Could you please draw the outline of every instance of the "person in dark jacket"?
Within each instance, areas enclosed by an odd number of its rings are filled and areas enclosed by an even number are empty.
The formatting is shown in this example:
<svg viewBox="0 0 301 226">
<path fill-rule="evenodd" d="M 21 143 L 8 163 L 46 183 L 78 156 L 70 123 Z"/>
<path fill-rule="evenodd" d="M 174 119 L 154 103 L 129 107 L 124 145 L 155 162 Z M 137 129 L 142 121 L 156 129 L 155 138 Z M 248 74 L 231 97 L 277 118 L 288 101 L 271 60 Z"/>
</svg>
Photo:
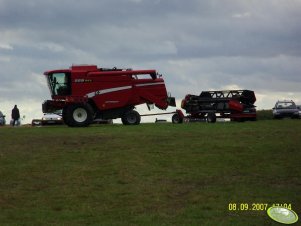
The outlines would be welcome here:
<svg viewBox="0 0 301 226">
<path fill-rule="evenodd" d="M 15 126 L 16 122 L 18 125 L 18 120 L 20 119 L 20 115 L 19 110 L 17 107 L 17 106 L 16 104 L 12 110 L 12 126 Z"/>
</svg>

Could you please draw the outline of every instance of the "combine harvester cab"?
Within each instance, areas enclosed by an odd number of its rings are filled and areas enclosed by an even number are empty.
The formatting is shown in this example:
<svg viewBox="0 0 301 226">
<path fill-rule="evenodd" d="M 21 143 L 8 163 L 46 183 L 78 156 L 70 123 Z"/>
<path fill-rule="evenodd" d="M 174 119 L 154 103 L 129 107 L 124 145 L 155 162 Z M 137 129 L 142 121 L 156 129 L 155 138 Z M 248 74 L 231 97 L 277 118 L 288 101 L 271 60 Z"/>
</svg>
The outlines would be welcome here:
<svg viewBox="0 0 301 226">
<path fill-rule="evenodd" d="M 215 123 L 217 118 L 228 118 L 232 121 L 256 121 L 256 107 L 254 104 L 256 100 L 255 96 L 254 91 L 248 90 L 229 90 L 227 91 L 206 91 L 202 92 L 199 96 L 193 95 L 188 94 L 182 101 L 181 107 L 185 110 L 188 116 L 184 117 L 183 114 L 176 113 L 173 117 L 178 120 L 173 120 L 173 122 L 192 121 L 205 121 Z"/>
<path fill-rule="evenodd" d="M 121 69 L 114 68 L 110 69 L 106 68 L 98 68 L 94 65 L 89 65 L 85 66 L 73 66 L 69 69 L 48 71 L 44 73 L 46 77 L 51 94 L 52 100 L 48 100 L 43 103 L 42 108 L 44 113 L 53 112 L 57 110 L 62 110 L 63 120 L 69 126 L 78 127 L 90 125 L 96 119 L 112 119 L 121 118 L 124 125 L 136 125 L 140 123 L 141 116 L 138 112 L 134 110 L 135 106 L 146 103 L 148 106 L 153 104 L 160 109 L 165 109 L 169 106 L 175 106 L 175 99 L 172 97 L 168 97 L 164 80 L 157 74 L 156 70 L 143 70 Z"/>
</svg>

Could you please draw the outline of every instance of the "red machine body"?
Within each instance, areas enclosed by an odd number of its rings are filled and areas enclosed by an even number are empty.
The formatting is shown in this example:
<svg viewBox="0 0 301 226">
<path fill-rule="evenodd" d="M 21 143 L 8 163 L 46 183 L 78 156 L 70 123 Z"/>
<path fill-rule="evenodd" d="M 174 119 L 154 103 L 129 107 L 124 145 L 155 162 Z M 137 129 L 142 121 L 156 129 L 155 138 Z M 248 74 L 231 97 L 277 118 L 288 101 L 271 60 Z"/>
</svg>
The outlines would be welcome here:
<svg viewBox="0 0 301 226">
<path fill-rule="evenodd" d="M 88 126 L 93 120 L 98 118 L 107 119 L 121 118 L 124 124 L 140 124 L 140 114 L 133 110 L 136 105 L 145 104 L 153 104 L 161 109 L 165 109 L 170 105 L 175 107 L 175 99 L 168 96 L 163 78 L 157 74 L 156 70 L 143 70 L 121 69 L 114 68 L 110 69 L 104 68 L 99 68 L 95 65 L 88 65 L 86 66 L 73 66 L 69 69 L 47 71 L 43 74 L 46 76 L 51 94 L 52 100 L 48 100 L 43 103 L 43 112 L 51 112 L 62 109 L 63 118 L 65 123 L 70 126 Z"/>
</svg>

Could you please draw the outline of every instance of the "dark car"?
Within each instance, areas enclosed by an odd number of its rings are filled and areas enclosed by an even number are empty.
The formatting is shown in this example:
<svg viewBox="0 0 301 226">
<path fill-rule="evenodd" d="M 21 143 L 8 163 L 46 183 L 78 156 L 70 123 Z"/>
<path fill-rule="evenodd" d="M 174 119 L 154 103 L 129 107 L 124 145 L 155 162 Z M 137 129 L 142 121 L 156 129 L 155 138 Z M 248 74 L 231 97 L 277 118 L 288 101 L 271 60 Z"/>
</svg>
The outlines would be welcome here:
<svg viewBox="0 0 301 226">
<path fill-rule="evenodd" d="M 286 117 L 295 118 L 299 118 L 299 111 L 300 111 L 296 105 L 292 100 L 287 100 L 282 101 L 277 101 L 274 108 L 273 109 L 273 115 L 274 119 L 281 119 Z"/>
<path fill-rule="evenodd" d="M 301 118 L 301 105 L 297 105 L 297 107 L 299 111 L 299 118 Z"/>
<path fill-rule="evenodd" d="M 6 124 L 5 115 L 3 115 L 3 114 L 0 110 L 0 127 L 2 124 L 2 126 Z"/>
</svg>

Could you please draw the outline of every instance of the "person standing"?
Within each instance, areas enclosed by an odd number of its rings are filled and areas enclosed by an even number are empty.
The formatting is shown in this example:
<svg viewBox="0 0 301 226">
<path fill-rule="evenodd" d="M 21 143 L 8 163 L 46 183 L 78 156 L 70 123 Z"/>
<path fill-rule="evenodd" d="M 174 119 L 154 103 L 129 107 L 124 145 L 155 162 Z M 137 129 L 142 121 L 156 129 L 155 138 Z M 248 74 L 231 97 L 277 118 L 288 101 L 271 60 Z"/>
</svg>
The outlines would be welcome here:
<svg viewBox="0 0 301 226">
<path fill-rule="evenodd" d="M 17 124 L 18 126 L 18 122 L 20 118 L 19 108 L 18 110 L 17 106 L 16 104 L 12 110 L 12 126 L 15 126 L 16 122 Z"/>
</svg>

